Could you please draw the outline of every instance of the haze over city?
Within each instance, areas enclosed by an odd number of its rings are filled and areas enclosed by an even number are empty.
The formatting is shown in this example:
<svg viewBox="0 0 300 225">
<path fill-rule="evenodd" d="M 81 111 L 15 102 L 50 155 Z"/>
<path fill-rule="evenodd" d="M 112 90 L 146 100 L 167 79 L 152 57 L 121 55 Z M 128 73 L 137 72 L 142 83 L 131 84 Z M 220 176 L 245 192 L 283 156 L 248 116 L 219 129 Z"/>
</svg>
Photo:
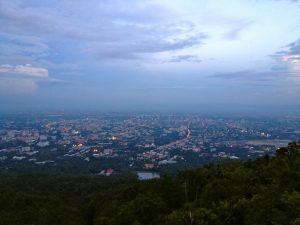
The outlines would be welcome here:
<svg viewBox="0 0 300 225">
<path fill-rule="evenodd" d="M 300 111 L 300 2 L 285 0 L 246 0 L 187 1 L 173 0 L 147 1 L 110 1 L 106 0 L 98 1 L 37 1 L 1 0 L 0 5 L 0 97 L 1 111 L 36 110 L 48 109 L 57 110 L 159 110 L 163 111 L 190 110 L 235 111 L 253 109 L 260 111 Z"/>
</svg>

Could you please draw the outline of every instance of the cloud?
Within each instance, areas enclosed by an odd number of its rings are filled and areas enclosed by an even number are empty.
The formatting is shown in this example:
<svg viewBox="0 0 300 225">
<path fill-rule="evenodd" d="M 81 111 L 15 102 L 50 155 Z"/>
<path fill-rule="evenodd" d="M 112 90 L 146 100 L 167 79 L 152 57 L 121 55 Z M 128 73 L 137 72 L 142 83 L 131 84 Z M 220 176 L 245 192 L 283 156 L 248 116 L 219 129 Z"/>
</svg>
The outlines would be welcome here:
<svg viewBox="0 0 300 225">
<path fill-rule="evenodd" d="M 19 74 L 22 74 L 34 77 L 41 78 L 48 77 L 48 70 L 44 68 L 33 67 L 29 64 L 25 64 L 27 65 L 19 65 L 15 67 L 14 71 Z"/>
<path fill-rule="evenodd" d="M 102 58 L 118 58 L 129 59 L 136 58 L 141 54 L 152 54 L 161 52 L 178 50 L 201 44 L 208 36 L 208 35 L 196 29 L 192 23 L 180 19 L 176 19 L 176 14 L 171 10 L 166 8 L 158 3 L 147 1 L 136 1 L 132 0 L 126 1 L 100 1 L 92 0 L 87 3 L 82 1 L 57 1 L 50 7 L 43 6 L 42 4 L 33 4 L 29 7 L 26 7 L 17 1 L 3 2 L 0 3 L 0 25 L 2 25 L 2 34 L 11 35 L 17 35 L 39 37 L 43 39 L 49 38 L 63 40 L 72 40 L 76 46 L 80 49 L 87 55 L 98 56 Z"/>
<path fill-rule="evenodd" d="M 43 39 L 37 37 L 31 36 L 22 35 L 2 34 L 0 30 L 0 53 L 1 51 L 0 58 L 0 64 L 37 64 L 37 62 L 49 55 L 49 48 Z"/>
<path fill-rule="evenodd" d="M 102 58 L 113 58 L 130 59 L 137 58 L 141 55 L 146 54 L 152 54 L 162 52 L 166 52 L 184 49 L 201 43 L 203 39 L 208 38 L 203 34 L 197 34 L 188 37 L 180 38 L 176 38 L 169 40 L 159 39 L 155 40 L 155 36 L 142 38 L 141 36 L 139 40 L 124 40 L 120 42 L 112 42 L 108 44 L 104 44 L 97 42 L 91 42 L 86 44 L 84 51 L 92 54 Z"/>
<path fill-rule="evenodd" d="M 244 79 L 246 77 L 252 77 L 252 76 L 254 73 L 254 71 L 250 70 L 244 70 L 242 71 L 235 72 L 229 73 L 217 73 L 209 77 L 215 78 L 226 79 Z"/>
<path fill-rule="evenodd" d="M 40 83 L 62 83 L 63 81 L 56 79 L 50 78 L 48 72 L 46 68 L 39 67 L 35 67 L 29 64 L 23 65 L 17 65 L 15 66 L 7 64 L 3 64 L 5 65 L 0 65 L 0 93 L 30 93 L 36 91 L 38 88 Z"/>
<path fill-rule="evenodd" d="M 166 62 L 173 62 L 171 63 L 176 62 L 202 62 L 201 58 L 200 60 L 198 56 L 194 55 L 176 55 L 178 56 L 174 56 L 168 61 Z"/>
<path fill-rule="evenodd" d="M 251 21 L 240 20 L 239 22 L 238 20 L 238 23 L 233 24 L 233 26 L 231 30 L 224 35 L 224 38 L 232 40 L 238 39 L 240 36 L 241 32 L 253 24 L 253 22 Z"/>
<path fill-rule="evenodd" d="M 38 86 L 35 80 L 32 79 L 16 78 L 0 77 L 0 93 L 3 93 L 8 94 L 6 93 L 14 94 L 18 94 L 31 93 L 35 91 L 38 87 Z"/>
<path fill-rule="evenodd" d="M 9 65 L 0 65 L 0 73 L 12 74 L 17 75 L 23 75 L 35 78 L 47 78 L 48 76 L 48 70 L 44 68 L 36 67 L 31 66 L 33 65 L 27 64 L 25 65 L 19 65 L 15 66 Z"/>
<path fill-rule="evenodd" d="M 47 55 L 49 49 L 47 44 L 40 38 L 32 36 L 16 35 L 9 35 L 1 34 L 1 40 L 0 47 L 1 53 L 6 55 L 10 53 L 21 54 L 23 53 L 30 54 L 34 55 L 38 57 L 43 57 Z"/>
<path fill-rule="evenodd" d="M 296 40 L 296 41 L 291 43 L 286 46 L 289 49 L 283 53 L 285 53 L 291 55 L 299 55 L 300 53 L 300 39 Z"/>
<path fill-rule="evenodd" d="M 0 73 L 8 73 L 14 70 L 14 67 L 10 65 L 0 65 Z"/>
<path fill-rule="evenodd" d="M 285 67 L 285 69 L 296 76 L 300 77 L 300 39 L 297 40 L 285 46 L 285 50 L 279 51 L 274 54 L 270 56 L 275 59 L 277 63 L 283 67 Z"/>
<path fill-rule="evenodd" d="M 291 77 L 293 77 L 293 74 L 285 70 L 256 71 L 254 70 L 243 70 L 241 71 L 225 73 L 217 73 L 209 77 L 214 78 L 215 78 L 227 80 L 246 81 L 246 82 L 251 81 L 249 82 L 255 81 L 262 82 L 275 81 L 273 80 L 283 79 Z"/>
</svg>

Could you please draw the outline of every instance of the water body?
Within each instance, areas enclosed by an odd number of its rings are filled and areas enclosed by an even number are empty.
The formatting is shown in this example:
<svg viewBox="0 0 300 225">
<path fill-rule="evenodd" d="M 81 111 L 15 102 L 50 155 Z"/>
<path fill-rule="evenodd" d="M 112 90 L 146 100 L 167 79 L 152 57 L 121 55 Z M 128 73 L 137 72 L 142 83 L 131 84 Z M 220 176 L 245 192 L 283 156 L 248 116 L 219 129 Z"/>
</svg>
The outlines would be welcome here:
<svg viewBox="0 0 300 225">
<path fill-rule="evenodd" d="M 146 180 L 160 178 L 160 173 L 151 171 L 138 171 L 137 173 L 139 181 L 140 180 Z"/>
</svg>

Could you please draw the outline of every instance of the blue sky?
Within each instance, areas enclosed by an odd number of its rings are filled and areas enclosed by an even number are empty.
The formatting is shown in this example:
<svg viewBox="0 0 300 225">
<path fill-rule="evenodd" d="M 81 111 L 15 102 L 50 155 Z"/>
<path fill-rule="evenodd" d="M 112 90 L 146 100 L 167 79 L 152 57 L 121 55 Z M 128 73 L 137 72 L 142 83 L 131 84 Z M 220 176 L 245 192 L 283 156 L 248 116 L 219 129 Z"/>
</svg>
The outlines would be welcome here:
<svg viewBox="0 0 300 225">
<path fill-rule="evenodd" d="M 150 1 L 132 0 L 91 0 L 87 1 L 75 0 L 40 1 L 1 0 L 0 7 L 0 103 L 6 110 L 37 109 L 123 110 L 156 110 L 199 109 L 206 107 L 214 107 L 219 110 L 223 107 L 296 107 L 300 108 L 300 1 L 286 0 L 218 0 L 213 1 L 171 0 Z"/>
</svg>

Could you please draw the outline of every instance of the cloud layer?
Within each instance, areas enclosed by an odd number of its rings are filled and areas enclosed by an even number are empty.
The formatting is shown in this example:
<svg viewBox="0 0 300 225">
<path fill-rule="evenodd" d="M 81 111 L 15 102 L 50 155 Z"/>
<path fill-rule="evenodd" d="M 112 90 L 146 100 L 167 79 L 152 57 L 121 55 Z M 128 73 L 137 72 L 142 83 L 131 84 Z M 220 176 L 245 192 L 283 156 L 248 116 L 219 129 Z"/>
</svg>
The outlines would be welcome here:
<svg viewBox="0 0 300 225">
<path fill-rule="evenodd" d="M 0 5 L 0 98 L 12 102 L 27 92 L 33 102 L 40 98 L 41 104 L 52 101 L 54 105 L 59 102 L 63 105 L 68 102 L 84 106 L 88 101 L 92 105 L 129 105 L 138 102 L 143 105 L 154 104 L 159 101 L 163 105 L 169 102 L 177 102 L 194 104 L 207 103 L 238 103 L 243 104 L 249 100 L 262 104 L 269 101 L 274 104 L 288 102 L 300 105 L 298 97 L 300 78 L 300 26 L 299 1 L 287 0 L 258 1 L 222 0 L 211 1 L 175 0 L 101 0 L 77 1 L 63 0 L 29 0 L 25 1 L 15 0 L 1 0 Z"/>
<path fill-rule="evenodd" d="M 0 65 L 0 73 L 15 74 L 19 75 L 23 75 L 36 78 L 44 78 L 48 77 L 48 70 L 44 68 L 34 67 L 32 65 L 28 64 L 24 65 L 19 65 L 15 66 L 9 65 Z"/>
<path fill-rule="evenodd" d="M 38 83 L 42 81 L 50 81 L 48 74 L 48 70 L 44 68 L 35 67 L 29 64 L 23 65 L 18 65 L 14 66 L 5 64 L 7 65 L 0 65 L 0 92 L 9 93 L 30 93 L 34 91 L 38 88 Z"/>
<path fill-rule="evenodd" d="M 23 47 L 21 51 L 28 52 L 25 48 L 28 41 L 27 36 L 38 36 L 46 42 L 51 38 L 69 40 L 78 45 L 82 52 L 103 58 L 117 58 L 128 59 L 136 57 L 140 54 L 163 52 L 183 49 L 189 47 L 199 44 L 208 37 L 205 33 L 196 30 L 192 23 L 182 20 L 175 20 L 171 18 L 176 17 L 175 13 L 159 4 L 146 1 L 97 1 L 93 0 L 84 5 L 79 2 L 62 0 L 64 1 L 56 1 L 56 6 L 51 8 L 38 6 L 34 7 L 28 7 L 15 1 L 4 1 L 0 3 L 0 24 L 7 24 L 2 30 L 3 34 L 25 35 Z M 47 46 L 43 43 L 36 46 L 36 53 L 32 49 L 28 49 L 37 56 L 39 49 L 47 50 Z M 33 0 L 33 5 L 38 3 Z"/>
</svg>

